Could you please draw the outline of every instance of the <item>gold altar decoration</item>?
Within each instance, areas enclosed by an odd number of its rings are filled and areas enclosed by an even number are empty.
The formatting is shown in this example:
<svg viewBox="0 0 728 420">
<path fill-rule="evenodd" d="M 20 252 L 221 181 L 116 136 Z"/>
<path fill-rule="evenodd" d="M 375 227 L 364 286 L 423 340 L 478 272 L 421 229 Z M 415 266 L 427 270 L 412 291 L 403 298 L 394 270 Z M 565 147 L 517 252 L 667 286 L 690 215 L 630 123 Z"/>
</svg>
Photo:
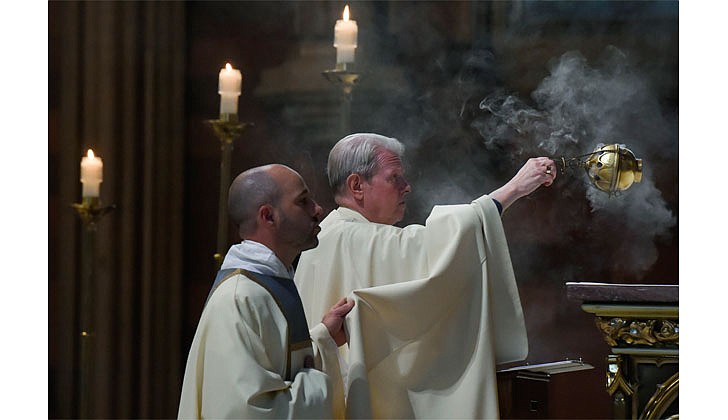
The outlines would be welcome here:
<svg viewBox="0 0 728 420">
<path fill-rule="evenodd" d="M 570 158 L 563 157 L 554 159 L 560 166 L 561 172 L 565 173 L 567 169 L 580 168 L 584 169 L 592 185 L 601 191 L 608 193 L 610 196 L 626 190 L 634 183 L 642 182 L 642 159 L 636 158 L 634 153 L 623 144 L 610 144 L 606 145 L 599 143 L 592 153 Z"/>
<path fill-rule="evenodd" d="M 645 419 L 660 419 L 662 415 L 671 404 L 678 398 L 679 390 L 679 371 L 666 381 L 658 386 L 658 389 L 648 402 L 640 418 Z M 669 417 L 672 418 L 677 418 L 677 415 Z"/>
<path fill-rule="evenodd" d="M 596 322 L 598 329 L 602 332 L 607 343 L 613 347 L 624 345 L 669 346 L 679 346 L 679 327 L 677 322 L 669 320 L 647 319 L 642 320 L 638 319 L 596 317 Z"/>
<path fill-rule="evenodd" d="M 595 325 L 608 345 L 611 353 L 607 355 L 606 390 L 611 398 L 613 406 L 613 418 L 618 419 L 679 419 L 679 286 L 664 284 L 628 284 L 567 282 L 566 286 L 569 299 L 581 301 L 582 311 L 595 315 Z"/>
<path fill-rule="evenodd" d="M 633 385 L 627 380 L 622 363 L 622 356 L 612 354 L 607 357 L 607 392 L 611 396 L 614 403 L 615 417 L 621 418 L 625 417 L 623 413 L 626 412 L 627 397 L 632 397 L 635 390 Z"/>
<path fill-rule="evenodd" d="M 638 345 L 665 349 L 678 348 L 679 344 L 679 308 L 674 306 L 646 305 L 622 305 L 584 304 L 581 308 L 585 311 L 596 315 L 595 320 L 597 327 L 602 333 L 606 342 L 612 347 L 625 347 Z"/>
</svg>

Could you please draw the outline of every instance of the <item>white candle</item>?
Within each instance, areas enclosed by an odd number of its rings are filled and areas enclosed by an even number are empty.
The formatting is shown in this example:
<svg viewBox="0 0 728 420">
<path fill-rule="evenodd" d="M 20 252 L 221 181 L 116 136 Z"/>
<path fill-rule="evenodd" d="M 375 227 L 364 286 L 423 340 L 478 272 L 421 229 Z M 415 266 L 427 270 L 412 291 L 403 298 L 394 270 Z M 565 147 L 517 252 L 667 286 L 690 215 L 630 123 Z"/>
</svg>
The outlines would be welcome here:
<svg viewBox="0 0 728 420">
<path fill-rule="evenodd" d="M 86 157 L 82 157 L 81 164 L 81 173 L 80 180 L 82 184 L 82 197 L 99 197 L 100 193 L 100 184 L 103 180 L 103 163 L 101 157 L 96 157 L 91 149 L 89 149 Z"/>
<path fill-rule="evenodd" d="M 219 93 L 221 97 L 220 108 L 220 114 L 237 114 L 238 106 L 238 98 L 241 92 L 242 78 L 240 70 L 234 69 L 228 62 L 225 68 L 221 69 L 219 76 Z"/>
<path fill-rule="evenodd" d="M 358 27 L 356 21 L 352 20 L 349 20 L 349 6 L 346 4 L 343 14 L 343 19 L 336 21 L 335 28 L 334 46 L 337 50 L 337 64 L 344 63 L 354 63 L 355 51 L 357 45 Z"/>
</svg>

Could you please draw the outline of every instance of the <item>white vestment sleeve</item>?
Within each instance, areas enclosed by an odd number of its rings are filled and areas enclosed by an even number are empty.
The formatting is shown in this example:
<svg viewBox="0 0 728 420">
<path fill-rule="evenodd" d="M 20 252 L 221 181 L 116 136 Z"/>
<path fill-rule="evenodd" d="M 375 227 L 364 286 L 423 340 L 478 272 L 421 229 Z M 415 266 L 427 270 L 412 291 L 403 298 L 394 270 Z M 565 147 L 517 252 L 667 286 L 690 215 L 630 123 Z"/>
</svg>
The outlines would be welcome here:
<svg viewBox="0 0 728 420">
<path fill-rule="evenodd" d="M 334 418 L 345 418 L 344 388 L 341 369 L 339 362 L 338 347 L 329 333 L 324 323 L 320 323 L 310 330 L 311 338 L 313 342 L 313 346 L 315 362 L 316 367 L 324 372 L 329 376 L 331 383 L 331 393 L 333 414 Z"/>
<path fill-rule="evenodd" d="M 189 353 L 180 401 L 178 418 L 332 418 L 331 387 L 328 375 L 316 369 L 301 369 L 290 382 L 283 379 L 287 361 L 287 323 L 283 314 L 269 293 L 257 284 L 240 275 L 225 281 L 212 295 L 203 312 Z"/>
<path fill-rule="evenodd" d="M 505 234 L 499 213 L 492 200 L 486 195 L 474 201 L 471 206 L 483 223 L 482 227 L 484 242 L 479 253 L 491 263 L 484 262 L 484 270 L 487 277 L 490 298 L 492 319 L 494 356 L 497 365 L 526 359 L 528 352 L 528 342 L 526 334 L 525 321 Z"/>
</svg>

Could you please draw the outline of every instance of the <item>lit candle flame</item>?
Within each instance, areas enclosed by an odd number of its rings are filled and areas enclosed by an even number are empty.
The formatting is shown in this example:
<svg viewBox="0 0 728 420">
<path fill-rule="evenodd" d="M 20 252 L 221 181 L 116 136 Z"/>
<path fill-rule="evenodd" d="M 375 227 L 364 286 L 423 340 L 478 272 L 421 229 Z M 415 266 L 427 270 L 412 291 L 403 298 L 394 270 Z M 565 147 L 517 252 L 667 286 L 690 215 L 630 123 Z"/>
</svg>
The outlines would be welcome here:
<svg viewBox="0 0 728 420">
<path fill-rule="evenodd" d="M 91 150 L 93 149 L 88 149 L 87 153 L 87 157 L 91 159 L 94 159 L 95 156 L 93 151 Z"/>
<path fill-rule="evenodd" d="M 226 69 L 227 71 L 231 71 L 232 69 L 232 67 L 230 63 L 226 63 Z"/>
<path fill-rule="evenodd" d="M 349 7 L 350 6 L 346 5 L 344 10 L 343 13 L 343 20 L 345 21 L 349 21 Z"/>
</svg>

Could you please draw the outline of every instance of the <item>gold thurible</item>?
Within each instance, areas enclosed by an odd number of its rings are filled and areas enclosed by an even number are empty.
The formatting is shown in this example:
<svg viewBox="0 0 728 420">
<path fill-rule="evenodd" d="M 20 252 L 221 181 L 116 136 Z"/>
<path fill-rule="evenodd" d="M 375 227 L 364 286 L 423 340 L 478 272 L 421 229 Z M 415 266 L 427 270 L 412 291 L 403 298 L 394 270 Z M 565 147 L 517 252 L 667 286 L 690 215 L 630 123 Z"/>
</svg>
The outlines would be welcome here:
<svg viewBox="0 0 728 420">
<path fill-rule="evenodd" d="M 635 183 L 641 182 L 643 164 L 641 159 L 636 158 L 635 154 L 623 144 L 600 144 L 591 153 L 571 158 L 553 158 L 560 165 L 562 174 L 569 168 L 583 168 L 592 184 L 599 190 L 607 193 L 611 196 L 628 189 Z"/>
<path fill-rule="evenodd" d="M 590 180 L 598 189 L 612 194 L 618 191 L 623 191 L 629 188 L 632 184 L 641 182 L 642 176 L 642 160 L 635 157 L 634 153 L 623 145 L 617 144 L 611 144 L 607 145 L 598 145 L 594 152 L 588 158 L 585 163 L 585 168 Z"/>
</svg>

